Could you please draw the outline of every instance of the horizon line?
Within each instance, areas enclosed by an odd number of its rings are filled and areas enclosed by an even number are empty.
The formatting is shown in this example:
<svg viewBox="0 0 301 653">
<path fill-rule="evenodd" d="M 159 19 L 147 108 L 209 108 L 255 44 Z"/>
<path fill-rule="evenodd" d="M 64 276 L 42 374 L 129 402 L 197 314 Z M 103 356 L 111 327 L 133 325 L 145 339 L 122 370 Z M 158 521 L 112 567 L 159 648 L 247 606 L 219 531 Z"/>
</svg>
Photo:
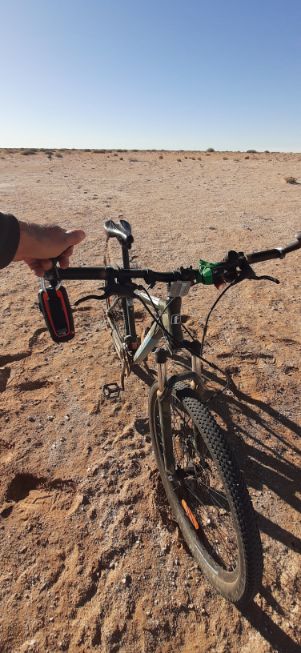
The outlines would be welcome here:
<svg viewBox="0 0 301 653">
<path fill-rule="evenodd" d="M 155 152 L 180 153 L 182 152 L 203 153 L 236 153 L 259 154 L 275 154 L 279 153 L 294 154 L 301 154 L 301 150 L 288 150 L 282 149 L 276 150 L 248 148 L 249 149 L 218 149 L 210 147 L 205 149 L 179 148 L 129 148 L 107 147 L 100 148 L 92 147 L 56 147 L 34 146 L 24 146 L 20 147 L 10 146 L 0 146 L 0 150 L 15 151 L 32 151 L 32 153 L 42 151 L 73 151 L 97 153 L 116 152 L 146 152 L 150 153 Z"/>
</svg>

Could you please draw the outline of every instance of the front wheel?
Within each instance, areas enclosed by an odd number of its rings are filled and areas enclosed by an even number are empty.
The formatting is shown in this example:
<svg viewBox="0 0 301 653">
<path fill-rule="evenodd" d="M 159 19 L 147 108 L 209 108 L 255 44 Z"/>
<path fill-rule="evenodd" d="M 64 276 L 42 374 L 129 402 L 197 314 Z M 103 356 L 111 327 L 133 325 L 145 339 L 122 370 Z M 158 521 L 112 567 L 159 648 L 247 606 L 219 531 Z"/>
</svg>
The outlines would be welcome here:
<svg viewBox="0 0 301 653">
<path fill-rule="evenodd" d="M 175 518 L 193 556 L 213 586 L 227 599 L 242 607 L 250 601 L 260 588 L 262 575 L 262 551 L 260 537 L 254 512 L 248 492 L 232 450 L 207 408 L 200 400 L 196 393 L 181 381 L 174 385 L 170 398 L 163 400 L 169 404 L 164 408 L 170 410 L 172 447 L 175 465 L 175 473 L 171 476 L 166 473 L 163 457 L 162 434 L 159 411 L 158 386 L 156 382 L 150 390 L 149 405 L 150 428 L 153 448 L 164 488 Z"/>
</svg>

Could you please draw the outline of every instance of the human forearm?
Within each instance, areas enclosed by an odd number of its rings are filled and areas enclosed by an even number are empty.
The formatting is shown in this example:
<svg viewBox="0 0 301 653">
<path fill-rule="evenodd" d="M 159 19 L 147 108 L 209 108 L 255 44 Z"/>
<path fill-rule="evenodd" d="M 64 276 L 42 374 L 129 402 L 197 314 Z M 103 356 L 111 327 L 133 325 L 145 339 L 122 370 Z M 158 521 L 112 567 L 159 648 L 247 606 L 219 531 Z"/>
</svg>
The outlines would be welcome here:
<svg viewBox="0 0 301 653">
<path fill-rule="evenodd" d="M 85 238 L 85 233 L 81 230 L 73 230 L 69 231 L 57 225 L 41 225 L 18 220 L 13 216 L 0 213 L 0 267 L 2 268 L 8 265 L 12 260 L 26 262 L 29 266 L 37 275 L 41 276 L 52 266 L 52 259 L 56 258 L 62 267 L 68 267 L 69 263 L 69 258 L 73 252 L 73 247 L 81 242 Z"/>
<path fill-rule="evenodd" d="M 18 248 L 20 240 L 20 225 L 18 220 L 14 216 L 9 214 L 5 214 L 0 212 L 0 268 L 4 268 L 13 260 Z"/>
</svg>

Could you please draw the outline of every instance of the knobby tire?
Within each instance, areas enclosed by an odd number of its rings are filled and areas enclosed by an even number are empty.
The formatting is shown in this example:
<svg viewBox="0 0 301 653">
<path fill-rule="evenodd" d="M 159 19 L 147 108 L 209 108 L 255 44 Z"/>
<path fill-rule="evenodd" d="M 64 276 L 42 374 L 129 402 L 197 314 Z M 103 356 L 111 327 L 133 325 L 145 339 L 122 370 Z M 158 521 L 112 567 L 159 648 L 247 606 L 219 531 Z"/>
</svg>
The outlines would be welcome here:
<svg viewBox="0 0 301 653">
<path fill-rule="evenodd" d="M 150 390 L 149 405 L 150 428 L 152 443 L 162 482 L 171 508 L 185 540 L 193 556 L 205 575 L 220 594 L 240 607 L 245 607 L 261 587 L 262 569 L 262 550 L 260 537 L 255 515 L 248 492 L 237 462 L 228 442 L 205 405 L 201 401 L 196 392 L 182 382 L 178 382 L 174 385 L 170 401 L 170 410 L 175 412 L 177 420 L 172 432 L 174 454 L 176 459 L 176 449 L 181 449 L 181 463 L 175 473 L 175 478 L 168 477 L 163 460 L 162 440 L 156 382 Z M 183 422 L 180 430 L 177 424 L 180 418 Z M 186 514 L 192 506 L 192 518 Z M 213 481 L 217 485 L 217 489 L 213 488 Z M 183 509 L 185 495 L 187 500 Z M 222 535 L 218 538 L 219 528 Z"/>
</svg>

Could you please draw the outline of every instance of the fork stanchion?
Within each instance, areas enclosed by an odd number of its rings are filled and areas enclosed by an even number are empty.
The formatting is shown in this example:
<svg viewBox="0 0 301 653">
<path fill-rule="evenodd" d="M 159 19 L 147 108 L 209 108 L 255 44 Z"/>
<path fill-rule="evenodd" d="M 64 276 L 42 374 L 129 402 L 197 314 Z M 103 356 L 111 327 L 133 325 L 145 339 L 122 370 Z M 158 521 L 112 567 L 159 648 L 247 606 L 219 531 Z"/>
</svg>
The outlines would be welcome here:
<svg viewBox="0 0 301 653">
<path fill-rule="evenodd" d="M 162 396 L 165 388 L 167 375 L 166 365 L 167 357 L 167 353 L 163 348 L 158 348 L 155 352 L 155 359 L 157 364 L 158 382 L 158 396 Z"/>
</svg>

